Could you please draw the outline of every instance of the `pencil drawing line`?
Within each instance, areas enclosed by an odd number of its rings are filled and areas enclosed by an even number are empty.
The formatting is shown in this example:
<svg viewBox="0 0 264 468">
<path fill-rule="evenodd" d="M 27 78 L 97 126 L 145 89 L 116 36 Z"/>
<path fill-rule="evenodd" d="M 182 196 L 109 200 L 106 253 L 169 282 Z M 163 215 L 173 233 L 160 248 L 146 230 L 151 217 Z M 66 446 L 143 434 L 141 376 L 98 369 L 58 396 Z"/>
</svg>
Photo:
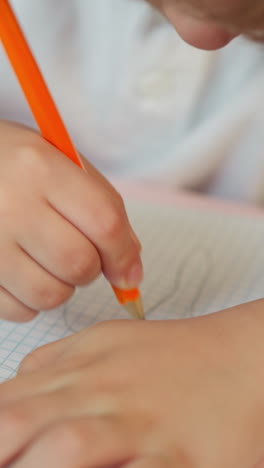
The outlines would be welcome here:
<svg viewBox="0 0 264 468">
<path fill-rule="evenodd" d="M 193 247 L 188 253 L 182 260 L 177 269 L 175 277 L 171 291 L 164 296 L 149 309 L 150 314 L 158 310 L 163 306 L 170 302 L 173 298 L 175 300 L 180 295 L 185 275 L 189 278 L 190 274 L 191 264 L 194 263 L 198 255 L 201 256 L 202 255 L 205 261 L 204 263 L 205 269 L 204 274 L 199 277 L 199 284 L 195 293 L 192 298 L 191 294 L 186 305 L 185 303 L 184 312 L 188 307 L 189 315 L 190 313 L 201 296 L 207 283 L 212 270 L 213 262 L 212 256 L 208 249 L 203 248 L 199 247 Z"/>
<path fill-rule="evenodd" d="M 187 299 L 186 303 L 181 308 L 181 316 L 185 316 L 186 312 L 188 316 L 192 315 L 195 306 L 201 297 L 205 289 L 213 269 L 213 258 L 211 252 L 203 246 L 199 245 L 200 246 L 195 246 L 184 255 L 177 267 L 171 287 L 169 291 L 164 291 L 164 295 L 158 300 L 148 309 L 147 314 L 149 317 L 154 312 L 160 311 L 162 307 L 170 304 L 172 300 L 182 302 L 182 297 Z M 71 305 L 67 303 L 62 310 L 62 314 L 65 326 L 70 333 L 75 333 L 86 325 L 81 326 L 80 321 L 85 318 L 85 313 L 80 313 L 74 316 Z M 187 291 L 188 297 L 184 288 L 184 282 L 186 277 L 189 283 L 192 276 L 193 265 L 194 265 L 198 262 L 201 266 L 199 269 L 199 275 L 194 278 L 196 282 L 199 281 L 196 288 L 190 287 L 190 291 Z M 93 323 L 98 319 L 99 313 L 91 319 Z M 91 324 L 90 319 L 88 324 Z"/>
<path fill-rule="evenodd" d="M 3 363 L 0 363 L 0 368 L 3 369 L 14 371 L 16 370 L 18 366 L 14 366 L 14 367 L 7 365 Z"/>
</svg>

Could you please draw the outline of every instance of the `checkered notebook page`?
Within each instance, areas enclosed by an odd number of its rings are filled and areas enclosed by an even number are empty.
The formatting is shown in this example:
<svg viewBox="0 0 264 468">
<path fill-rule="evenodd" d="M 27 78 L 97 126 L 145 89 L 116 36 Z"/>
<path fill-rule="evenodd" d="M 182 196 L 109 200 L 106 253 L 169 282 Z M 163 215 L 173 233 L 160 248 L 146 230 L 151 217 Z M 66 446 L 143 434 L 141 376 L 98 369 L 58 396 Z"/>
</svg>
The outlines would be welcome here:
<svg viewBox="0 0 264 468">
<path fill-rule="evenodd" d="M 264 297 L 264 219 L 252 219 L 220 214 L 158 205 L 130 203 L 127 205 L 131 220 L 142 242 L 145 277 L 142 292 L 147 319 L 172 319 L 210 313 L 236 304 Z M 14 324 L 4 321 L 0 321 L 0 381 L 7 379 L 14 375 L 19 364 L 25 355 L 35 348 L 73 333 L 98 321 L 123 318 L 128 318 L 126 314 L 116 302 L 109 284 L 101 277 L 91 286 L 79 289 L 67 304 L 56 310 L 40 314 L 34 321 L 27 324 Z"/>
</svg>

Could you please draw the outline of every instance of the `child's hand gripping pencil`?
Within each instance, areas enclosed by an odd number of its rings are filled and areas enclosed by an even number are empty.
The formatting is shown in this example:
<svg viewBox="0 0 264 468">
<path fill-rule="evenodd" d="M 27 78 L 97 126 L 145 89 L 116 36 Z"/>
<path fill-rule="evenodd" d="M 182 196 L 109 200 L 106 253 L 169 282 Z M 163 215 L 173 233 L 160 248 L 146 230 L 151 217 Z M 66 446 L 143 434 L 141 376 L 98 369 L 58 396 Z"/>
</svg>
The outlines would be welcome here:
<svg viewBox="0 0 264 468">
<path fill-rule="evenodd" d="M 84 166 L 72 142 L 55 105 L 39 69 L 13 12 L 8 0 L 0 0 L 0 38 L 22 88 L 32 112 L 39 127 L 42 135 L 47 141 L 53 145 L 80 167 L 85 170 Z M 112 286 L 119 303 L 127 309 L 132 316 L 140 319 L 144 319 L 144 314 L 140 294 L 138 288 L 128 289 L 122 289 Z"/>
</svg>

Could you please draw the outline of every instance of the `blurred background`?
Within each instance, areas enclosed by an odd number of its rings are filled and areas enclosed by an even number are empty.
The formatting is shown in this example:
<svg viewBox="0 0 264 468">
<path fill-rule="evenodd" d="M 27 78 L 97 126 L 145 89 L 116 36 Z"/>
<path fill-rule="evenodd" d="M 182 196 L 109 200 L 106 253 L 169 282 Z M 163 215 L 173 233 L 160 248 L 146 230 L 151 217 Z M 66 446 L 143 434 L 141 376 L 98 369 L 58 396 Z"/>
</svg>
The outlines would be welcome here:
<svg viewBox="0 0 264 468">
<path fill-rule="evenodd" d="M 137 0 L 13 0 L 12 2 L 65 121 L 77 147 L 94 165 L 108 177 L 154 185 L 203 192 L 222 198 L 261 204 L 264 199 L 264 45 L 242 38 L 236 39 L 220 51 L 212 52 L 198 50 L 184 43 L 169 23 L 146 2 Z M 31 126 L 35 125 L 26 103 L 2 49 L 0 53 L 0 104 L 1 118 L 15 120 Z"/>
</svg>

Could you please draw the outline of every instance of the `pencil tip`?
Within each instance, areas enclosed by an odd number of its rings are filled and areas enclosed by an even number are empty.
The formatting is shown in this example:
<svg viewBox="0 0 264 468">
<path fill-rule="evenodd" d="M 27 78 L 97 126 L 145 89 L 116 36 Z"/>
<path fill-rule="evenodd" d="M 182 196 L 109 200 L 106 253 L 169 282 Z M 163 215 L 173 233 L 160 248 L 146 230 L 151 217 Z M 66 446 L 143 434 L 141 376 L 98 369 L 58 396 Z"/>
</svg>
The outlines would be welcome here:
<svg viewBox="0 0 264 468">
<path fill-rule="evenodd" d="M 128 301 L 128 302 L 124 304 L 125 309 L 136 319 L 145 320 L 145 318 L 143 306 L 142 301 L 140 296 L 134 301 Z"/>
</svg>

